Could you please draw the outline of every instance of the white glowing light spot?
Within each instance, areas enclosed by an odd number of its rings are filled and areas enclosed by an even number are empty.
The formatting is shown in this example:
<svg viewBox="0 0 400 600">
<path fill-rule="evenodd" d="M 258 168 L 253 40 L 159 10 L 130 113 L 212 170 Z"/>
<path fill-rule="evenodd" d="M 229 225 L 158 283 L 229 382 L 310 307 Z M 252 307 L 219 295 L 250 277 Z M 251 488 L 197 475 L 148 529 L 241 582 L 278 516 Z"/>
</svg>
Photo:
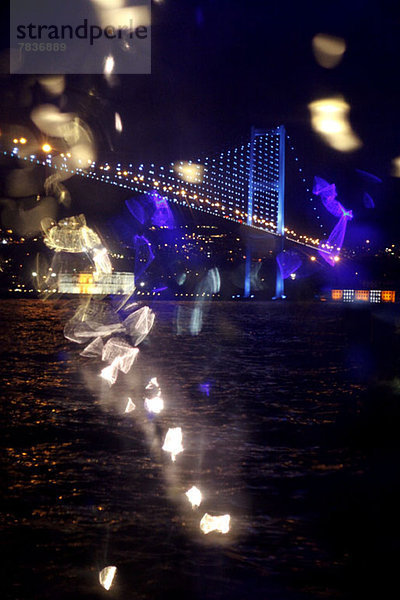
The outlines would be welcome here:
<svg viewBox="0 0 400 600">
<path fill-rule="evenodd" d="M 145 398 L 144 404 L 146 409 L 149 413 L 158 414 L 164 409 L 164 402 L 161 396 L 157 395 L 156 397 L 152 398 Z"/>
<path fill-rule="evenodd" d="M 167 452 L 171 453 L 171 460 L 175 463 L 176 455 L 184 450 L 182 443 L 182 431 L 180 427 L 175 428 L 170 428 L 167 433 L 165 439 L 162 449 Z"/>
<path fill-rule="evenodd" d="M 229 532 L 230 526 L 230 515 L 228 514 L 217 516 L 212 516 L 207 513 L 205 513 L 200 522 L 200 527 L 201 531 L 205 534 L 215 531 L 225 534 Z"/>
<path fill-rule="evenodd" d="M 128 401 L 125 409 L 125 413 L 127 413 L 131 412 L 136 409 L 136 406 L 131 399 L 132 398 L 128 398 Z"/>
<path fill-rule="evenodd" d="M 192 486 L 185 494 L 193 508 L 200 506 L 202 500 L 202 496 L 201 492 L 196 486 Z"/>
<path fill-rule="evenodd" d="M 121 132 L 122 132 L 123 127 L 121 118 L 118 112 L 116 112 L 115 115 L 115 127 L 116 131 Z"/>
<path fill-rule="evenodd" d="M 106 57 L 104 65 L 104 74 L 107 75 L 111 75 L 114 69 L 115 63 L 114 59 L 112 55 L 110 55 Z"/>
<path fill-rule="evenodd" d="M 108 591 L 111 587 L 117 568 L 114 566 L 108 566 L 106 567 L 100 571 L 99 576 L 99 581 L 102 587 Z"/>
</svg>

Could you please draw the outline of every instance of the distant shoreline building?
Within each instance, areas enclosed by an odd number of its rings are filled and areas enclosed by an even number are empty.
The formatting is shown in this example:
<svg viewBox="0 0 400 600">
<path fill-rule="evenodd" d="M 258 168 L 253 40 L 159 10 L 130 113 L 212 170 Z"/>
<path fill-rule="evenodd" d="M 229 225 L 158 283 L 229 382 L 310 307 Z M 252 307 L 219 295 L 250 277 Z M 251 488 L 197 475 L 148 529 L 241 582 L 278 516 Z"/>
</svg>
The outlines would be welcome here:
<svg viewBox="0 0 400 600">
<path fill-rule="evenodd" d="M 135 280 L 134 273 L 126 272 L 114 272 L 109 274 L 105 274 L 93 272 L 94 273 L 62 273 L 58 275 L 57 285 L 58 287 L 57 292 L 64 294 L 93 294 L 106 295 L 110 294 L 117 295 L 123 295 L 128 293 L 132 293 L 135 288 Z"/>
<path fill-rule="evenodd" d="M 395 301 L 396 292 L 392 290 L 366 290 L 344 289 L 331 289 L 331 298 L 333 301 L 350 303 L 355 302 L 360 303 L 364 302 L 375 303 L 394 303 Z"/>
</svg>

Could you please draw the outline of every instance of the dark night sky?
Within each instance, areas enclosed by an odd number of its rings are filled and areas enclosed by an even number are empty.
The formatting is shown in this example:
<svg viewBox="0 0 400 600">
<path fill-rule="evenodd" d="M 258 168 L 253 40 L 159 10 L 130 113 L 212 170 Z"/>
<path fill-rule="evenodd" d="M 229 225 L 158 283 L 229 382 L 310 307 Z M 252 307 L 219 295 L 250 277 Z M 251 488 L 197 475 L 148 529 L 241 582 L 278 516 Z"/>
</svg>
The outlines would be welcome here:
<svg viewBox="0 0 400 600">
<path fill-rule="evenodd" d="M 373 172 L 383 179 L 383 184 L 376 190 L 377 208 L 373 215 L 360 213 L 361 221 L 372 218 L 386 228 L 390 237 L 396 236 L 399 207 L 399 182 L 391 176 L 391 160 L 400 154 L 400 87 L 399 83 L 400 35 L 400 13 L 395 3 L 375 0 L 337 0 L 328 2 L 208 0 L 166 0 L 153 6 L 152 27 L 152 75 L 120 76 L 118 86 L 110 88 L 101 77 L 71 76 L 67 82 L 68 108 L 80 110 L 96 130 L 104 152 L 113 149 L 124 160 L 168 163 L 172 160 L 194 158 L 233 146 L 247 137 L 251 126 L 268 127 L 283 123 L 292 137 L 309 177 L 318 174 L 336 182 L 341 196 L 354 210 L 362 192 L 354 168 Z M 327 147 L 311 129 L 308 105 L 311 100 L 341 94 L 351 106 L 350 121 L 363 143 L 362 149 L 352 153 L 340 153 Z M 343 37 L 348 45 L 343 60 L 335 69 L 323 69 L 314 59 L 311 44 L 313 36 L 321 32 Z M 121 114 L 124 130 L 118 139 L 113 130 L 113 115 L 116 110 Z M 87 94 L 89 88 L 96 90 L 91 99 Z M 2 87 L 10 84 L 9 78 L 3 78 Z"/>
</svg>

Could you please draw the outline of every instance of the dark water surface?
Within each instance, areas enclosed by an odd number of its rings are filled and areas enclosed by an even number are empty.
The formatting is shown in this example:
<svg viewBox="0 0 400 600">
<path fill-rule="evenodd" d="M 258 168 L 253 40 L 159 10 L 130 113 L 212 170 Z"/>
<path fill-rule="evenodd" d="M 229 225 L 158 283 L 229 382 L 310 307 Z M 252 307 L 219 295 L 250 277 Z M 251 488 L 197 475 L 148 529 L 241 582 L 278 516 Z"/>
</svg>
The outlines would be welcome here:
<svg viewBox="0 0 400 600">
<path fill-rule="evenodd" d="M 120 374 L 112 389 L 98 376 L 104 362 L 79 356 L 80 347 L 63 338 L 63 326 L 74 311 L 75 301 L 1 300 L 1 345 L 3 474 L 2 515 L 3 576 L 1 597 L 14 599 L 91 599 L 107 597 L 118 599 L 243 599 L 362 598 L 368 590 L 382 590 L 397 568 L 399 556 L 399 481 L 400 437 L 398 361 L 398 309 L 359 309 L 323 304 L 213 303 L 200 336 L 176 335 L 176 304 L 155 303 L 156 323 L 129 375 Z M 150 420 L 143 409 L 144 386 L 156 375 L 166 404 L 164 412 Z M 201 534 L 198 523 L 204 512 L 232 515 L 229 535 Z M 173 464 L 161 447 L 168 427 L 182 426 L 184 451 Z M 106 565 L 117 565 L 115 584 L 108 593 L 99 586 L 98 573 Z M 183 494 L 195 483 L 206 497 L 199 509 L 193 511 Z M 136 410 L 124 415 L 128 395 L 136 403 Z"/>
</svg>

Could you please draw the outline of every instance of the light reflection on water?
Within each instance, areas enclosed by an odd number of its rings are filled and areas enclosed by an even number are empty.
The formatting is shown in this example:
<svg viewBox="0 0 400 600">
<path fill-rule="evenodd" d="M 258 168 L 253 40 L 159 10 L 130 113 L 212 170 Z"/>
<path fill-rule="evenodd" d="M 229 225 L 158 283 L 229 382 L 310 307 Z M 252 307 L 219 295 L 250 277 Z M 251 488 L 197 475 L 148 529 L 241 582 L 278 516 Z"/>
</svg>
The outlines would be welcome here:
<svg viewBox="0 0 400 600">
<path fill-rule="evenodd" d="M 302 591 L 315 597 L 338 597 L 340 574 L 347 564 L 347 555 L 334 552 L 318 532 L 324 486 L 343 473 L 361 473 L 362 458 L 334 439 L 331 431 L 338 417 L 354 407 L 362 386 L 353 380 L 346 359 L 346 337 L 338 322 L 337 306 L 221 303 L 213 304 L 199 337 L 175 335 L 176 304 L 155 303 L 156 323 L 130 373 L 120 376 L 112 389 L 98 376 L 102 361 L 78 356 L 81 348 L 63 339 L 62 328 L 74 309 L 74 301 L 1 300 L 4 322 L 1 334 L 5 417 L 2 436 L 7 450 L 9 491 L 5 498 L 2 528 L 9 554 L 8 571 L 11 598 L 70 598 L 99 598 L 98 573 L 106 565 L 117 565 L 118 571 L 112 592 L 115 597 L 160 598 L 297 598 Z M 201 534 L 198 523 L 205 512 L 232 515 L 229 535 Z M 143 404 L 146 383 L 156 376 L 166 405 L 161 415 L 149 416 Z M 173 465 L 161 448 L 167 429 L 182 426 L 184 450 Z M 193 511 L 184 494 L 193 485 L 200 487 L 203 497 L 201 508 Z M 128 396 L 137 405 L 134 411 L 124 414 Z"/>
</svg>

